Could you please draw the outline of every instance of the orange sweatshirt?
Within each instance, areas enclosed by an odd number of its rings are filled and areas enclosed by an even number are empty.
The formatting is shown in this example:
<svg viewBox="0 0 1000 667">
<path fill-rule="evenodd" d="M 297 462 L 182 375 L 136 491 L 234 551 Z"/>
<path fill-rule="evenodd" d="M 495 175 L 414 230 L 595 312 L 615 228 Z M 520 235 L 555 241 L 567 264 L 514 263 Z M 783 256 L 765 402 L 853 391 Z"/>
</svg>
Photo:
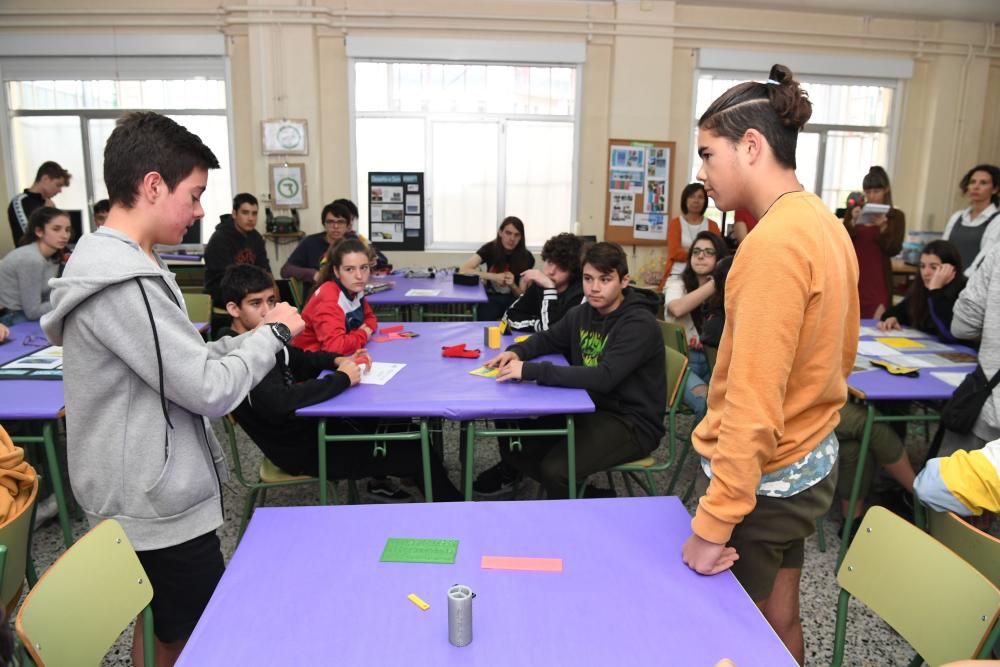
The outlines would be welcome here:
<svg viewBox="0 0 1000 667">
<path fill-rule="evenodd" d="M 806 456 L 839 423 L 839 411 L 847 399 L 846 379 L 854 363 L 859 335 L 858 264 L 849 234 L 818 197 L 810 193 L 798 192 L 781 196 L 739 247 L 727 280 L 725 302 L 727 318 L 710 387 L 707 414 L 692 436 L 694 449 L 711 462 L 712 480 L 691 524 L 694 534 L 719 545 L 728 541 L 735 526 L 754 509 L 760 476 L 784 467 Z"/>
</svg>

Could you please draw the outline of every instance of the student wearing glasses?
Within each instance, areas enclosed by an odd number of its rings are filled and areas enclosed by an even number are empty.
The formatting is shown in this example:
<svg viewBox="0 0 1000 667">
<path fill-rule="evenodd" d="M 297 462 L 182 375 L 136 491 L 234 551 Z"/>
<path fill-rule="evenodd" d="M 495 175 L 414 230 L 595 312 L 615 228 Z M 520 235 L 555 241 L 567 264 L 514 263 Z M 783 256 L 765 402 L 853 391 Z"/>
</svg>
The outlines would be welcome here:
<svg viewBox="0 0 1000 667">
<path fill-rule="evenodd" d="M 690 372 L 684 392 L 684 403 L 694 411 L 696 424 L 704 415 L 706 410 L 707 382 L 709 375 L 708 361 L 703 351 L 702 335 L 705 324 L 724 309 L 714 279 L 714 274 L 721 261 L 729 256 L 729 251 L 723 238 L 708 230 L 698 233 L 687 254 L 688 258 L 681 274 L 669 276 L 664 293 L 665 315 L 667 319 L 684 327 L 686 332 Z"/>
<path fill-rule="evenodd" d="M 350 228 L 352 213 L 340 200 L 327 205 L 323 208 L 321 218 L 323 222 L 324 231 L 306 236 L 298 245 L 281 269 L 280 274 L 283 279 L 295 278 L 305 283 L 314 283 L 318 280 L 321 261 L 331 246 L 343 239 Z"/>
</svg>

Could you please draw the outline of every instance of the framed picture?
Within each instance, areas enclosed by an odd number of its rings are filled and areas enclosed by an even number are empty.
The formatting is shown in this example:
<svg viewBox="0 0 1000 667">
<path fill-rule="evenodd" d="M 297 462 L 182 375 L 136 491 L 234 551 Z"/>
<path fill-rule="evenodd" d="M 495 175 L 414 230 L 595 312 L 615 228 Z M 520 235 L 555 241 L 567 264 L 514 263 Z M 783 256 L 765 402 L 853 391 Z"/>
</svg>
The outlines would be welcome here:
<svg viewBox="0 0 1000 667">
<path fill-rule="evenodd" d="M 273 205 L 278 208 L 308 208 L 306 191 L 305 166 L 302 162 L 295 164 L 273 164 L 269 166 L 270 177 L 269 181 Z"/>
<path fill-rule="evenodd" d="M 291 154 L 304 155 L 308 154 L 307 131 L 307 121 L 303 119 L 276 119 L 262 121 L 262 140 L 263 154 L 267 155 L 276 154 Z"/>
</svg>

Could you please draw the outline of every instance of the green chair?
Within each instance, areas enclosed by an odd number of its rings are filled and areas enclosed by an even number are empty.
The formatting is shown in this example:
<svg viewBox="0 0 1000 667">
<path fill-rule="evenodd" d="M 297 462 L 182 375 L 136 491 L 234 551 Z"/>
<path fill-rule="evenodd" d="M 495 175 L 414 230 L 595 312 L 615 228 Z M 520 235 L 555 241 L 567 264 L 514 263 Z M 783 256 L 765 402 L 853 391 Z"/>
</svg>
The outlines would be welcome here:
<svg viewBox="0 0 1000 667">
<path fill-rule="evenodd" d="M 236 422 L 232 415 L 227 415 L 223 420 L 232 455 L 235 475 L 239 483 L 249 492 L 244 505 L 238 536 L 238 541 L 242 537 L 249 519 L 255 507 L 266 503 L 267 489 L 309 484 L 319 484 L 319 478 L 306 475 L 292 475 L 284 471 L 267 458 L 263 458 L 259 468 L 256 482 L 250 481 L 244 473 L 237 444 L 235 428 Z M 337 503 L 336 487 L 331 484 L 333 492 L 334 503 Z"/>
<path fill-rule="evenodd" d="M 211 296 L 206 294 L 185 294 L 184 299 L 188 315 L 190 322 L 210 322 L 212 318 L 212 312 Z"/>
<path fill-rule="evenodd" d="M 673 322 L 658 320 L 659 325 L 664 344 L 668 347 L 681 353 L 686 357 L 688 353 L 688 348 L 686 332 L 684 327 Z"/>
<path fill-rule="evenodd" d="M 951 512 L 945 513 L 930 511 L 927 514 L 927 530 L 930 535 L 960 556 L 985 576 L 1000 589 L 1000 539 L 978 529 Z"/>
<path fill-rule="evenodd" d="M 688 358 L 670 347 L 666 347 L 666 372 L 668 393 L 667 412 L 667 441 L 668 455 L 665 461 L 659 462 L 651 455 L 642 459 L 613 467 L 607 473 L 609 485 L 614 488 L 612 473 L 617 472 L 621 474 L 629 496 L 634 495 L 631 482 L 635 481 L 648 495 L 659 495 L 652 473 L 667 470 L 673 465 L 676 456 L 677 428 L 677 412 L 682 400 L 683 390 L 688 374 Z M 672 491 L 675 480 L 671 480 L 670 491 Z"/>
<path fill-rule="evenodd" d="M 16 631 L 29 656 L 24 664 L 36 664 L 54 667 L 100 664 L 107 651 L 135 617 L 141 613 L 143 621 L 144 666 L 154 666 L 153 618 L 150 603 L 153 593 L 148 577 L 120 524 L 113 520 L 106 520 L 97 525 L 66 551 L 43 575 L 24 600 L 16 618 Z"/>
<path fill-rule="evenodd" d="M 36 478 L 28 499 L 20 514 L 15 517 L 0 529 L 0 543 L 5 549 L 5 555 L 0 566 L 0 602 L 7 610 L 8 614 L 12 611 L 20 597 L 26 575 L 31 586 L 37 579 L 30 554 L 34 512 L 40 481 Z"/>
<path fill-rule="evenodd" d="M 703 345 L 703 352 L 706 357 L 708 368 L 709 380 L 714 372 L 718 353 L 718 348 L 713 346 Z"/>
<path fill-rule="evenodd" d="M 851 544 L 837 574 L 840 590 L 832 666 L 842 665 L 845 643 L 848 603 L 851 596 L 856 597 L 890 625 L 932 666 L 952 661 L 987 656 L 1000 631 L 1000 591 L 982 574 L 955 553 L 916 527 L 878 505 L 868 510 L 857 535 Z"/>
</svg>

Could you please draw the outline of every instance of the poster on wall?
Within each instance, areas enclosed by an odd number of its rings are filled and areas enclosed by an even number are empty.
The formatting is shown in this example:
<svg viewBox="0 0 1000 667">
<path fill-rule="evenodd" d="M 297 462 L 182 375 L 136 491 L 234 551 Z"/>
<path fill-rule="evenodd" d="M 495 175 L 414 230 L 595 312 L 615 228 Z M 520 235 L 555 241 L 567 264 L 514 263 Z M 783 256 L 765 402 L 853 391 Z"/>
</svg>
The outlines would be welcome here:
<svg viewBox="0 0 1000 667">
<path fill-rule="evenodd" d="M 634 213 L 635 195 L 629 192 L 611 191 L 611 201 L 610 224 L 614 226 L 632 227 Z"/>
<path fill-rule="evenodd" d="M 270 187 L 272 200 L 276 208 L 308 208 L 306 193 L 305 176 L 305 164 L 293 164 L 270 165 Z"/>
<path fill-rule="evenodd" d="M 604 227 L 604 239 L 623 244 L 657 246 L 666 240 L 666 226 L 671 214 L 671 190 L 673 183 L 675 144 L 669 141 L 613 138 L 608 140 L 606 205 Z"/>
<path fill-rule="evenodd" d="M 262 151 L 264 155 L 287 154 L 304 155 L 308 154 L 307 131 L 307 121 L 303 119 L 273 119 L 262 121 Z"/>
<path fill-rule="evenodd" d="M 389 250 L 424 250 L 426 210 L 424 202 L 423 173 L 415 172 L 369 172 L 368 179 L 369 238 L 382 248 Z"/>
<path fill-rule="evenodd" d="M 638 239 L 657 240 L 661 240 L 665 241 L 667 237 L 667 221 L 665 215 L 656 213 L 637 213 L 634 217 L 634 237 Z"/>
<path fill-rule="evenodd" d="M 655 180 L 649 179 L 646 183 L 645 211 L 652 213 L 663 213 L 666 209 L 666 180 Z"/>
</svg>

